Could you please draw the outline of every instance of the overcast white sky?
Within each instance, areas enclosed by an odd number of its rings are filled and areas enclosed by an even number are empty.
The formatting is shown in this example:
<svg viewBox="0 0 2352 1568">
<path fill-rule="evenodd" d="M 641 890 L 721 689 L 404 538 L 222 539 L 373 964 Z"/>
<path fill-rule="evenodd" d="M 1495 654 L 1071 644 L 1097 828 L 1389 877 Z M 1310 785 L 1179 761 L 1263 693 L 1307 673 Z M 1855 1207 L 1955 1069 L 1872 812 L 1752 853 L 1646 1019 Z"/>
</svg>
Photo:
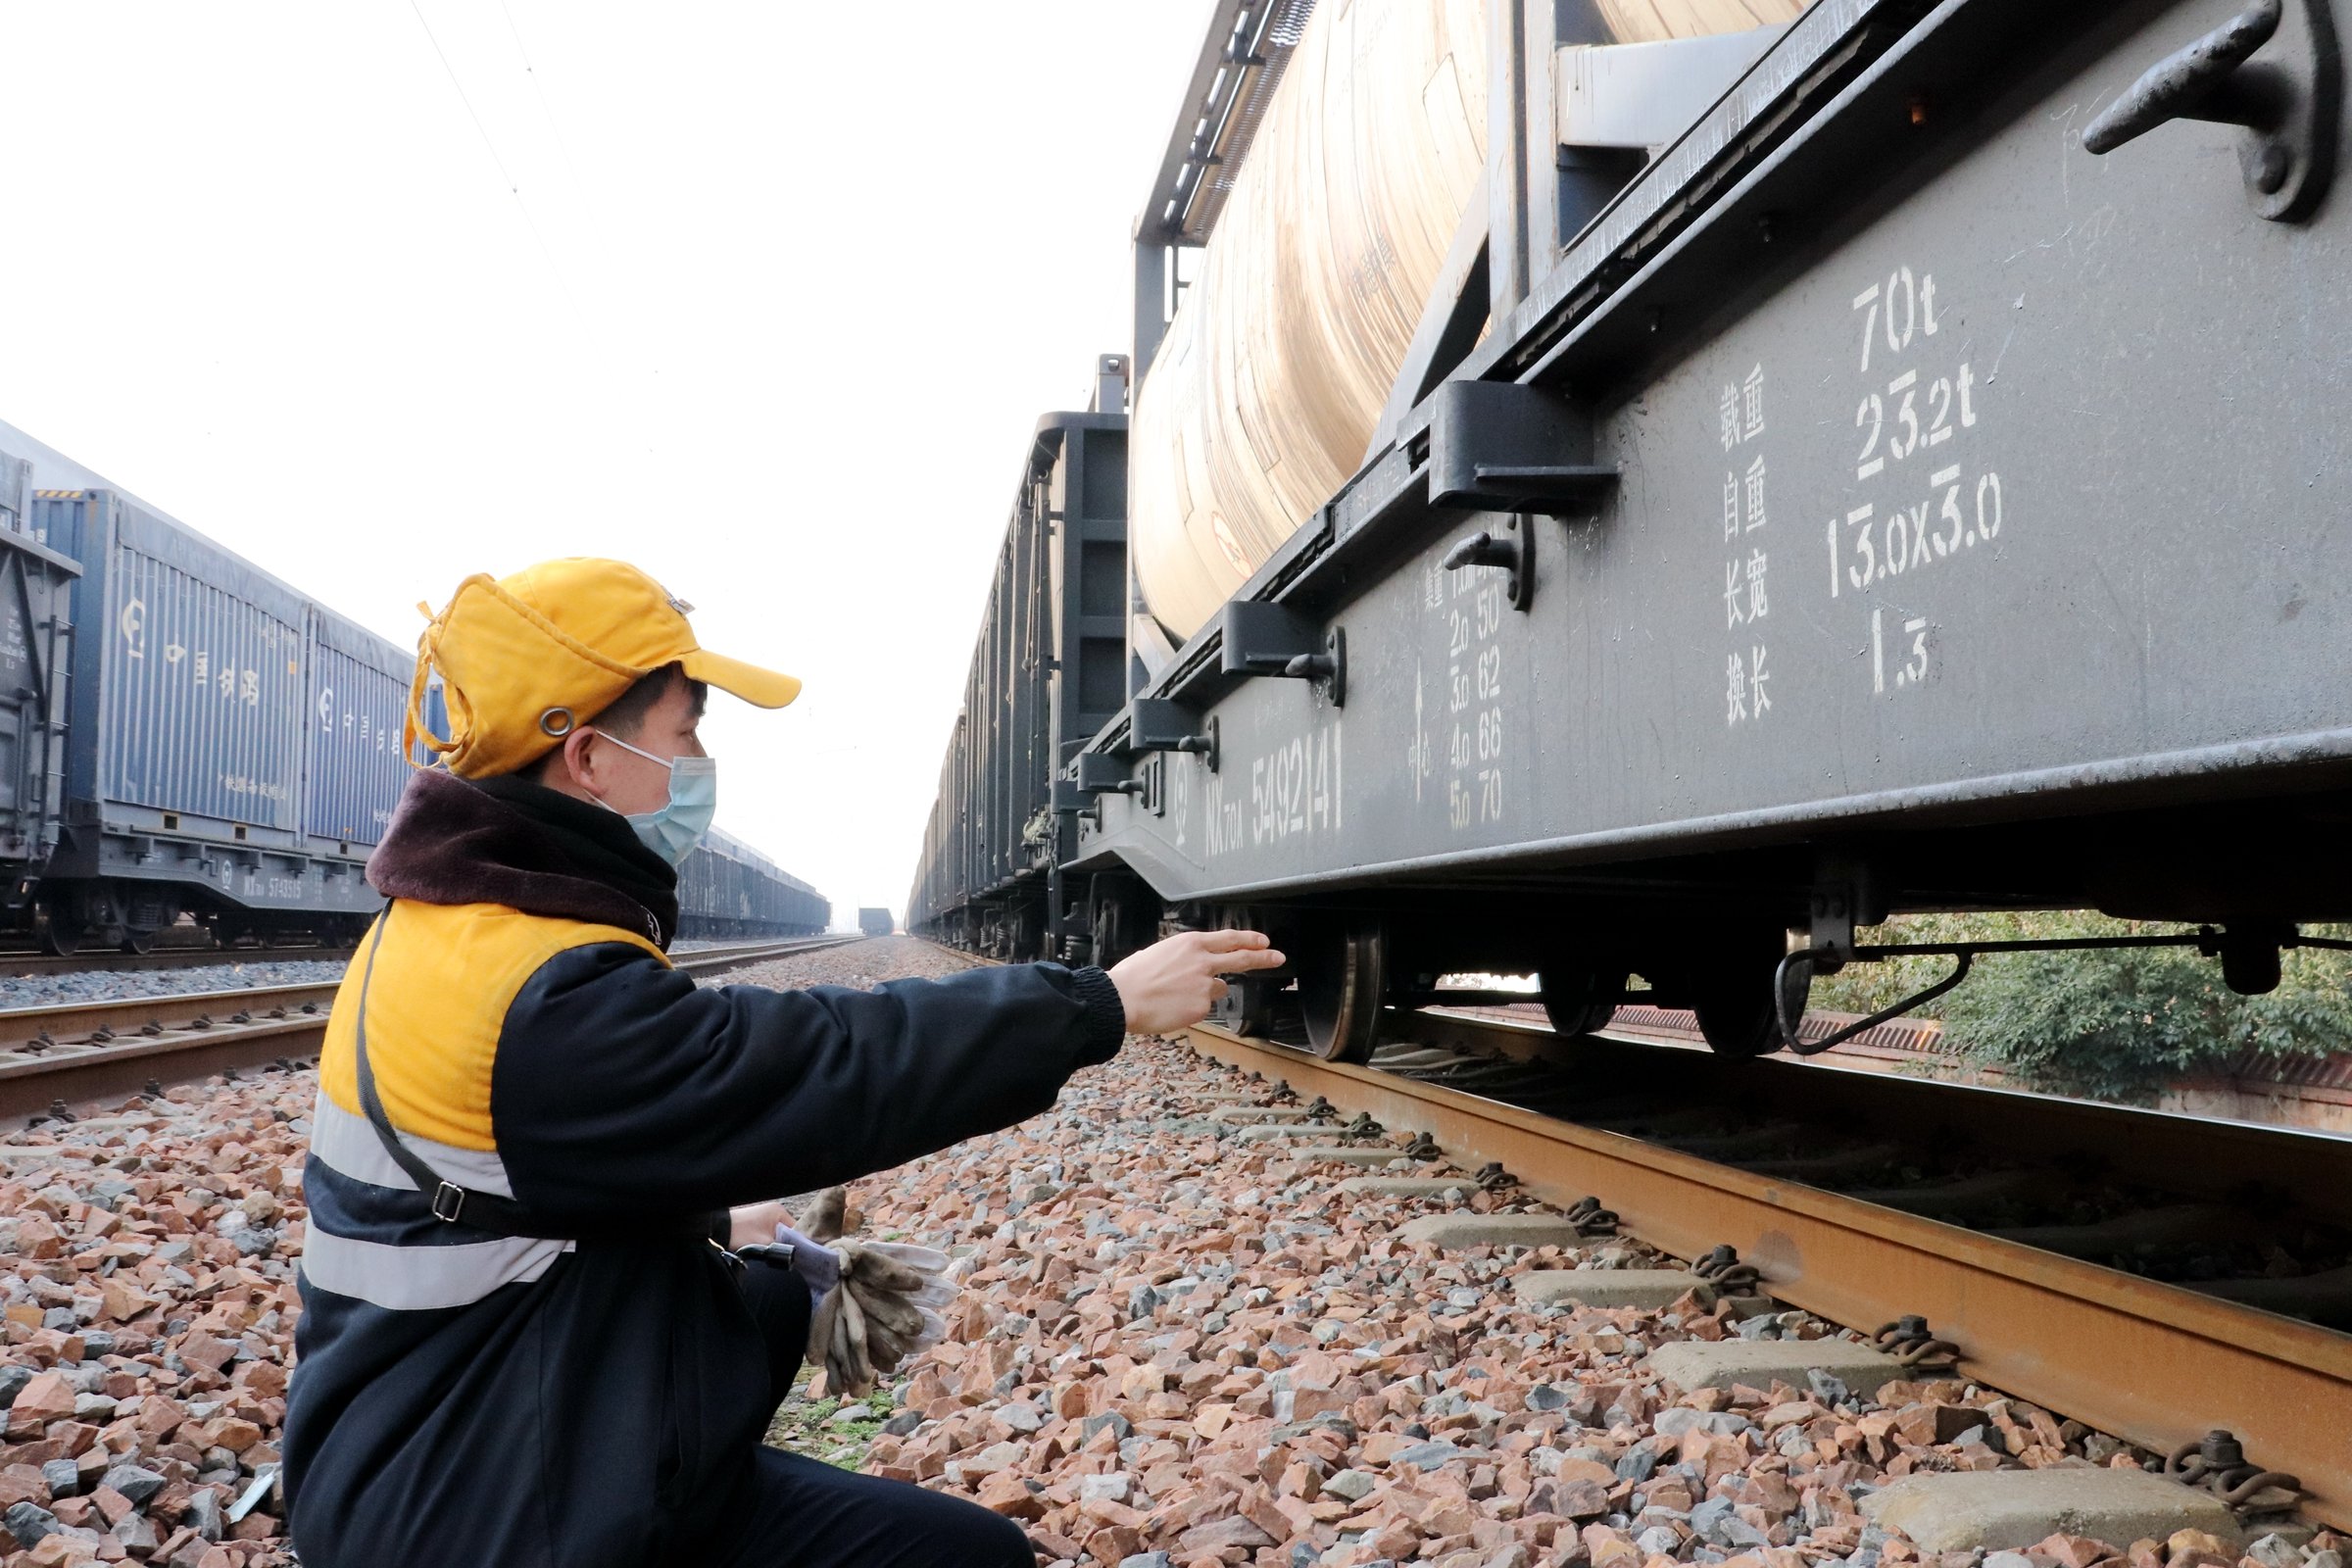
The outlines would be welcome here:
<svg viewBox="0 0 2352 1568">
<path fill-rule="evenodd" d="M 1095 354 L 1128 349 L 1129 235 L 1199 44 L 1205 0 L 920 0 L 888 6 L 478 0 L 220 3 L 7 4 L 0 11 L 8 82 L 10 241 L 0 258 L 0 416 L 405 647 L 461 577 L 573 553 L 632 559 L 691 603 L 708 645 L 803 675 L 801 701 L 774 716 L 717 697 L 705 730 L 721 764 L 721 823 L 828 894 L 845 919 L 862 903 L 903 906 L 1027 433 L 1043 410 L 1083 405 Z"/>
</svg>

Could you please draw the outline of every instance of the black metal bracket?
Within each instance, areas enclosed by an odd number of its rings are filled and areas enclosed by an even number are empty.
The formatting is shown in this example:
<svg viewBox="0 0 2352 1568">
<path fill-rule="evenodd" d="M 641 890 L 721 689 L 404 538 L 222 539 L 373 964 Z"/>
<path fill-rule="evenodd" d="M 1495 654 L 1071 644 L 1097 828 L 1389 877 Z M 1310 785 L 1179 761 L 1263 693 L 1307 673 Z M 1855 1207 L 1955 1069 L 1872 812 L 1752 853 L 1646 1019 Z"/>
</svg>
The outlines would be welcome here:
<svg viewBox="0 0 2352 1568">
<path fill-rule="evenodd" d="M 1774 984 L 1776 1021 L 1787 1049 L 1799 1055 L 1817 1054 L 1948 993 L 1967 977 L 1978 956 L 1989 954 L 2168 948 L 2193 948 L 2204 956 L 2222 956 L 2227 967 L 2251 939 L 2274 956 L 2278 948 L 2305 948 L 2352 951 L 2352 940 L 2306 936 L 2292 930 L 2237 933 L 2205 925 L 2192 933 L 2103 938 L 2027 939 L 1946 944 L 1901 944 L 1840 948 L 1811 945 L 1789 952 L 1777 966 Z M 1953 971 L 1942 979 L 1814 1043 L 1801 1042 L 1790 1008 L 1790 987 L 1801 964 L 1809 973 L 1814 967 L 1916 956 L 1945 956 L 1956 959 Z M 2270 985 L 2278 984 L 2275 956 L 2270 968 Z"/>
<path fill-rule="evenodd" d="M 2248 198 L 2262 218 L 2285 221 L 2308 218 L 2325 195 L 2333 175 L 2342 94 L 2342 70 L 2329 0 L 2291 0 L 2298 24 L 2269 60 L 2252 60 L 2280 30 L 2283 0 L 2256 0 L 2238 15 L 2154 65 L 2085 127 L 2081 137 L 2085 150 L 2100 156 L 2176 118 L 2243 125 L 2239 156 Z"/>
<path fill-rule="evenodd" d="M 1224 607 L 1222 625 L 1222 668 L 1226 673 L 1250 676 L 1275 676 L 1309 680 L 1317 685 L 1334 707 L 1344 707 L 1346 692 L 1346 641 L 1344 629 L 1336 627 L 1321 633 L 1315 622 L 1285 605 L 1258 601 L 1231 601 Z"/>
<path fill-rule="evenodd" d="M 1592 420 L 1585 410 L 1553 392 L 1520 383 L 1462 380 L 1443 383 L 1431 398 L 1429 499 L 1433 507 L 1571 516 L 1592 514 L 1617 485 L 1618 469 L 1594 463 Z"/>
<path fill-rule="evenodd" d="M 1200 756 L 1209 773 L 1218 771 L 1220 756 L 1218 719 L 1212 714 L 1203 723 L 1179 703 L 1163 699 L 1136 698 L 1130 707 L 1129 745 L 1134 751 L 1148 753 L 1177 752 Z"/>
<path fill-rule="evenodd" d="M 1531 607 L 1534 582 L 1535 532 L 1533 515 L 1520 514 L 1507 516 L 1500 533 L 1485 529 L 1467 536 L 1451 547 L 1442 564 L 1449 571 L 1479 566 L 1501 567 L 1509 573 L 1507 592 L 1513 610 L 1526 611 Z"/>
<path fill-rule="evenodd" d="M 1075 760 L 1075 788 L 1079 794 L 1090 797 L 1110 794 L 1141 795 L 1146 789 L 1145 781 L 1133 776 L 1121 760 L 1102 753 L 1081 753 Z"/>
</svg>

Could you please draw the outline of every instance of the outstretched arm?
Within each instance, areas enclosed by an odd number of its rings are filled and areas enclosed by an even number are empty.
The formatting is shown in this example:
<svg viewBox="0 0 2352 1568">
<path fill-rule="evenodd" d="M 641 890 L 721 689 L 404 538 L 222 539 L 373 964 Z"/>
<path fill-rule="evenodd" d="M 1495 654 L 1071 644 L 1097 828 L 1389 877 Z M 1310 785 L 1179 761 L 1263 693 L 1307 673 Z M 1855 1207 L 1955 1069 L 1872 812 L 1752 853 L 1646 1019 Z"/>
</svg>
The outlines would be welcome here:
<svg viewBox="0 0 2352 1568">
<path fill-rule="evenodd" d="M 829 987 L 791 993 L 753 987 L 701 988 L 637 949 L 615 944 L 572 949 L 547 963 L 518 994 L 504 1025 L 492 1081 L 496 1140 L 517 1199 L 554 1220 L 710 1210 L 848 1181 L 1043 1111 L 1072 1071 L 1115 1054 L 1123 1031 L 1155 1032 L 1199 1020 L 1222 986 L 1216 974 L 1281 962 L 1252 932 L 1183 934 L 1124 960 L 1115 973 L 1047 964 L 981 967 L 937 981 L 899 980 L 866 992 Z"/>
</svg>

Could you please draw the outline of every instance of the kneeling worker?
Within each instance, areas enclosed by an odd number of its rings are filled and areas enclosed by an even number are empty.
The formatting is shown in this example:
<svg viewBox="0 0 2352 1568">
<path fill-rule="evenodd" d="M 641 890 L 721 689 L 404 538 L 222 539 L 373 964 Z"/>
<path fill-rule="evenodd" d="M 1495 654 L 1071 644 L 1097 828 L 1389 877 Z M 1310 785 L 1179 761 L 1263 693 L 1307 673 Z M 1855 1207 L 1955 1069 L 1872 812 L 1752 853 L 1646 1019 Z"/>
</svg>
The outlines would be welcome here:
<svg viewBox="0 0 2352 1568">
<path fill-rule="evenodd" d="M 331 1014 L 308 1170 L 302 1318 L 284 1440 L 290 1529 L 307 1568 L 442 1564 L 523 1568 L 1009 1566 L 1034 1562 L 1017 1527 L 970 1503 L 763 1448 L 763 1430 L 792 1386 L 812 1318 L 811 1289 L 778 1250 L 743 1259 L 716 1247 L 728 1209 L 881 1170 L 1045 1110 L 1073 1070 L 1113 1056 L 1123 1033 L 1170 1030 L 1202 1018 L 1227 974 L 1280 963 L 1254 932 L 1187 933 L 1103 970 L 1037 963 L 857 991 L 698 987 L 663 958 L 677 916 L 675 868 L 709 825 L 715 777 L 696 732 L 707 684 L 771 709 L 792 701 L 799 682 L 701 650 L 681 605 L 642 572 L 614 561 L 567 560 L 464 583 L 423 636 L 410 720 L 416 732 L 428 670 L 442 675 L 452 733 L 421 737 L 444 766 L 415 774 L 368 872 L 391 904 L 354 958 Z"/>
</svg>

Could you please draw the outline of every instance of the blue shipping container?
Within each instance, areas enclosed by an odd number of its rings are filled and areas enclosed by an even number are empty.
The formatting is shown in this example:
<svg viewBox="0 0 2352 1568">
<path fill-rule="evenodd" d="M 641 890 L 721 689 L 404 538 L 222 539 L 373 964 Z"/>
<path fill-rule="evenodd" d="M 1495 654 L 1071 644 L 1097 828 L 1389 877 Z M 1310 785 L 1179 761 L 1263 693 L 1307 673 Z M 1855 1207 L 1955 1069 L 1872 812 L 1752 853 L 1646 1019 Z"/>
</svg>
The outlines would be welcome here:
<svg viewBox="0 0 2352 1568">
<path fill-rule="evenodd" d="M 292 844 L 297 834 L 307 690 L 303 676 L 305 603 L 301 596 L 191 531 L 110 491 L 42 492 L 35 504 L 43 537 L 85 568 L 74 594 L 74 639 L 71 789 L 76 820 L 122 820 L 126 826 L 257 843 Z"/>
<path fill-rule="evenodd" d="M 414 662 L 382 639 L 315 605 L 309 612 L 306 792 L 302 829 L 315 840 L 333 841 L 338 852 L 379 842 L 411 770 L 401 749 L 402 726 Z"/>
</svg>

